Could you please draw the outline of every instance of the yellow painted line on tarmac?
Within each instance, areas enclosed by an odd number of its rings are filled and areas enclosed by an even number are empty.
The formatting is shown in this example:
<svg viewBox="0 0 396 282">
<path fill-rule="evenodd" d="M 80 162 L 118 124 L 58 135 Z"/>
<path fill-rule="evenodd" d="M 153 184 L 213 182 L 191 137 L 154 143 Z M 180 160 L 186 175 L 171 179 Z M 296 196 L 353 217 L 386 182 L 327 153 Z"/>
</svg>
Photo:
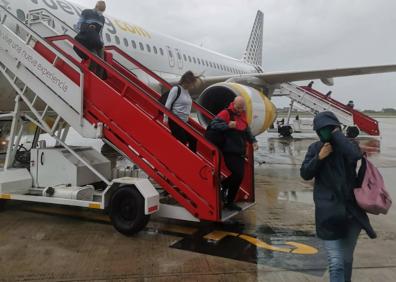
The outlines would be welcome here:
<svg viewBox="0 0 396 282">
<path fill-rule="evenodd" d="M 90 203 L 88 207 L 92 209 L 101 209 L 101 204 L 95 203 Z"/>
<path fill-rule="evenodd" d="M 204 236 L 204 239 L 209 240 L 216 241 L 220 241 L 226 237 L 229 236 L 237 237 L 240 235 L 237 233 L 222 231 L 214 231 Z"/>
<path fill-rule="evenodd" d="M 318 253 L 318 249 L 315 248 L 308 245 L 294 242 L 288 242 L 285 244 L 296 247 L 291 252 L 291 253 L 296 254 L 309 255 L 313 255 Z"/>
<path fill-rule="evenodd" d="M 11 195 L 9 194 L 0 194 L 0 199 L 4 199 L 9 200 L 11 199 Z"/>
<path fill-rule="evenodd" d="M 292 248 L 285 248 L 273 246 L 258 239 L 248 235 L 240 234 L 231 232 L 219 231 L 214 231 L 204 236 L 204 239 L 208 240 L 219 241 L 223 239 L 228 236 L 237 237 L 259 248 L 275 252 L 289 253 L 303 255 L 313 255 L 318 253 L 317 249 L 308 245 L 294 242 L 287 242 L 284 244 L 294 247 Z"/>
</svg>

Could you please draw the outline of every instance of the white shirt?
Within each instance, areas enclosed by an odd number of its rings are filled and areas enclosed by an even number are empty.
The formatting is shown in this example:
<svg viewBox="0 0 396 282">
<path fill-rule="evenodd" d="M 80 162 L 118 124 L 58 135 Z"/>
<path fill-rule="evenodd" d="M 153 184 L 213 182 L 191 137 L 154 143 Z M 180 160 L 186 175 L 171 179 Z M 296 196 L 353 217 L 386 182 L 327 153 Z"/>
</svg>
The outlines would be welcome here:
<svg viewBox="0 0 396 282">
<path fill-rule="evenodd" d="M 185 122 L 187 122 L 191 113 L 192 103 L 192 99 L 190 93 L 186 89 L 181 86 L 179 86 L 181 90 L 181 92 L 179 98 L 175 101 L 178 91 L 178 87 L 176 86 L 171 89 L 165 107 L 170 110 L 171 107 L 173 102 L 174 102 L 173 108 L 172 112 Z"/>
</svg>

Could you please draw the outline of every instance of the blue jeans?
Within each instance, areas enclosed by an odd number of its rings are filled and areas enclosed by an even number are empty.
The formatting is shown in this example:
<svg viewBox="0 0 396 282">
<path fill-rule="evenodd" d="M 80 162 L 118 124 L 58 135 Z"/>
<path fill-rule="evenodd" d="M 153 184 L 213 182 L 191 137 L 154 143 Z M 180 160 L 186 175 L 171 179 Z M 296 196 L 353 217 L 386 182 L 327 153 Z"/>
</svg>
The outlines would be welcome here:
<svg viewBox="0 0 396 282">
<path fill-rule="evenodd" d="M 359 223 L 352 219 L 349 226 L 346 237 L 338 240 L 324 240 L 324 244 L 327 252 L 329 268 L 330 276 L 330 282 L 347 282 L 351 281 L 352 273 L 353 259 L 353 255 L 357 241 L 359 235 L 361 231 L 361 227 Z"/>
</svg>

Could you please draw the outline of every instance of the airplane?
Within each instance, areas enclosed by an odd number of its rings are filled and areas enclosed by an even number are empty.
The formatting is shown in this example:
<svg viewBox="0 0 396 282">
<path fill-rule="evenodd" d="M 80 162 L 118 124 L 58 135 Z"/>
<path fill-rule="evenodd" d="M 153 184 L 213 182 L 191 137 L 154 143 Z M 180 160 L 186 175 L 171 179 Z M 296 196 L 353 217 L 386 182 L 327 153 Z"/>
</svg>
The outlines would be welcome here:
<svg viewBox="0 0 396 282">
<path fill-rule="evenodd" d="M 339 77 L 379 73 L 396 72 L 396 65 L 388 65 L 319 70 L 275 72 L 269 73 L 264 71 L 262 64 L 263 36 L 263 28 L 264 16 L 262 12 L 258 11 L 243 60 L 239 60 L 175 38 L 148 30 L 143 27 L 106 15 L 106 22 L 103 33 L 105 45 L 115 45 L 125 52 L 172 84 L 176 83 L 183 73 L 190 70 L 197 74 L 202 74 L 202 84 L 193 94 L 194 98 L 204 107 L 214 114 L 216 114 L 227 106 L 236 96 L 244 96 L 248 101 L 248 118 L 253 134 L 258 135 L 266 131 L 276 118 L 276 107 L 270 100 L 271 96 L 281 83 L 298 81 L 319 79 L 327 85 L 333 85 L 335 77 Z M 45 9 L 71 27 L 75 26 L 84 7 L 66 0 L 0 0 L 0 5 L 6 8 L 22 21 L 25 21 L 29 11 L 37 9 Z M 0 112 L 12 112 L 14 105 L 14 92 L 4 77 L 0 74 Z M 204 126 L 209 122 L 199 115 L 199 120 Z M 146 79 L 143 75 L 140 79 Z M 136 72 L 137 76 L 142 75 Z"/>
</svg>

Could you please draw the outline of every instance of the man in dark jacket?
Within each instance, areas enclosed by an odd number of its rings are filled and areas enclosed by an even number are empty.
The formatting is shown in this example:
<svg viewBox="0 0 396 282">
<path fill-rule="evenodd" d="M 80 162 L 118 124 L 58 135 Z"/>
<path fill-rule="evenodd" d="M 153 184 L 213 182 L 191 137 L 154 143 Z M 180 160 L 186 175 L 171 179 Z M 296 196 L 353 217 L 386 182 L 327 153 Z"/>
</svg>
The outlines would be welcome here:
<svg viewBox="0 0 396 282">
<path fill-rule="evenodd" d="M 314 193 L 316 228 L 318 237 L 324 240 L 328 256 L 330 275 L 330 281 L 351 281 L 352 271 L 353 253 L 362 227 L 372 239 L 377 237 L 370 224 L 368 217 L 364 211 L 357 205 L 353 190 L 356 186 L 356 171 L 357 161 L 363 157 L 358 145 L 346 138 L 340 129 L 341 125 L 336 116 L 331 112 L 321 112 L 314 118 L 314 128 L 321 140 L 312 144 L 309 148 L 301 168 L 301 175 L 303 179 L 308 180 L 315 178 Z"/>
<path fill-rule="evenodd" d="M 227 168 L 231 171 L 231 175 L 222 181 L 223 193 L 223 198 L 225 198 L 225 208 L 233 210 L 241 211 L 240 207 L 234 203 L 235 198 L 244 177 L 244 168 L 246 149 L 246 142 L 249 142 L 253 144 L 255 150 L 258 149 L 257 141 L 252 134 L 247 121 L 245 109 L 246 107 L 245 101 L 242 97 L 238 97 L 234 101 L 228 108 L 219 113 L 210 125 L 212 129 L 222 132 L 224 135 L 224 143 L 221 148 Z"/>
<path fill-rule="evenodd" d="M 76 26 L 78 33 L 75 39 L 83 45 L 94 54 L 101 58 L 104 58 L 104 51 L 103 30 L 105 23 L 105 18 L 103 15 L 106 9 L 106 5 L 105 1 L 98 1 L 94 9 L 87 9 L 82 11 L 80 18 Z M 95 72 L 99 76 L 104 79 L 105 77 L 104 70 L 95 63 L 93 61 L 90 65 L 90 70 Z"/>
</svg>

